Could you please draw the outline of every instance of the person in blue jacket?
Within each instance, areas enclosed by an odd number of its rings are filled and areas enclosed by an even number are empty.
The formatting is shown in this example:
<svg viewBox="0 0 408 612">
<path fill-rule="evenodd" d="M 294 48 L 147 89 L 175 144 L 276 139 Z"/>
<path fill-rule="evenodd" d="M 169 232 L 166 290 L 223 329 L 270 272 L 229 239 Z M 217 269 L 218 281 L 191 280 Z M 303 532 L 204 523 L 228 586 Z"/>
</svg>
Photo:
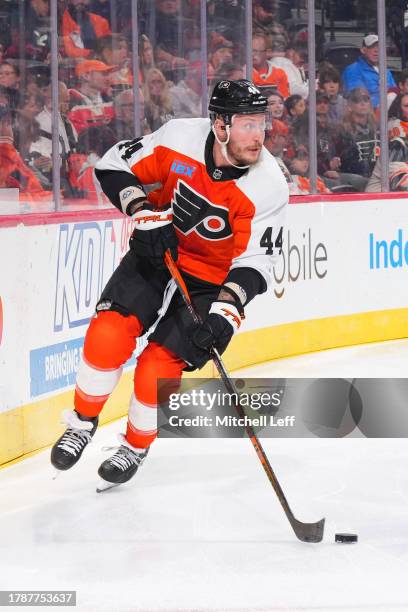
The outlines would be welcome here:
<svg viewBox="0 0 408 612">
<path fill-rule="evenodd" d="M 361 55 L 357 61 L 346 67 L 342 75 L 343 85 L 343 90 L 346 97 L 349 92 L 357 87 L 364 87 L 369 93 L 374 110 L 379 106 L 380 94 L 380 78 L 378 65 L 379 59 L 378 36 L 375 34 L 370 34 L 364 37 L 361 50 Z M 387 89 L 396 88 L 396 83 L 390 70 L 387 70 Z"/>
</svg>

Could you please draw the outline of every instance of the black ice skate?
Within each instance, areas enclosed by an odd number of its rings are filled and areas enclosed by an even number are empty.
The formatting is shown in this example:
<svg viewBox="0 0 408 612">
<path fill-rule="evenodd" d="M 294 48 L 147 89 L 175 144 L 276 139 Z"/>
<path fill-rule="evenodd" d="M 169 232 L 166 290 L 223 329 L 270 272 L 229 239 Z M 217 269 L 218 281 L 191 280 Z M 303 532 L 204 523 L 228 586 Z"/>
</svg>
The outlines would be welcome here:
<svg viewBox="0 0 408 612">
<path fill-rule="evenodd" d="M 96 430 L 98 423 L 98 417 L 91 418 L 83 417 L 75 411 L 66 410 L 62 413 L 64 421 L 68 426 L 65 432 L 57 441 L 54 445 L 51 452 L 51 464 L 58 470 L 69 470 L 80 458 L 84 449 L 91 440 Z"/>
<path fill-rule="evenodd" d="M 137 449 L 131 446 L 126 440 L 124 434 L 119 434 L 121 445 L 113 456 L 104 461 L 98 469 L 98 473 L 102 480 L 97 488 L 97 492 L 101 492 L 126 482 L 132 478 L 144 460 L 148 452 L 149 448 L 143 449 Z"/>
</svg>

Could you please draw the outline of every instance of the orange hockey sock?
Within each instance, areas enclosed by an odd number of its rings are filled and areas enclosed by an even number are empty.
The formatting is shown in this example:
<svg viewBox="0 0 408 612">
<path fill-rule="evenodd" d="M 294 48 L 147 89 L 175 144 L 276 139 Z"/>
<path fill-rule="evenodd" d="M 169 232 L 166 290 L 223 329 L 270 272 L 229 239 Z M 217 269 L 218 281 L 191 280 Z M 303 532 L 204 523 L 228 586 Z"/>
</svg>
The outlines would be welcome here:
<svg viewBox="0 0 408 612">
<path fill-rule="evenodd" d="M 157 436 L 157 407 L 159 402 L 158 393 L 158 379 L 173 379 L 166 387 L 165 391 L 161 390 L 160 395 L 160 401 L 164 400 L 165 395 L 169 396 L 173 392 L 177 391 L 181 379 L 182 371 L 185 366 L 185 362 L 170 351 L 159 344 L 150 343 L 140 357 L 135 371 L 134 384 L 134 393 L 131 398 L 126 436 L 127 441 L 136 448 L 147 448 Z"/>
<path fill-rule="evenodd" d="M 82 358 L 78 370 L 74 400 L 75 410 L 85 416 L 93 417 L 98 415 L 121 377 L 123 364 L 131 357 L 136 345 L 136 338 L 141 335 L 143 328 L 137 317 L 133 315 L 126 317 L 115 311 L 104 311 L 97 314 L 92 320 L 87 331 Z"/>
</svg>

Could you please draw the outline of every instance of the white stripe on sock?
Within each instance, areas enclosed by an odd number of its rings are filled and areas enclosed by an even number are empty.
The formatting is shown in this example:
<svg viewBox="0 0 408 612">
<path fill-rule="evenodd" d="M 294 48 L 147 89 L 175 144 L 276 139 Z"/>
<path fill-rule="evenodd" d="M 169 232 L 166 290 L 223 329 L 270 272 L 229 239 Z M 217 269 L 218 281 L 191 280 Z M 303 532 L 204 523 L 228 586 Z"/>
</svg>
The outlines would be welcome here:
<svg viewBox="0 0 408 612">
<path fill-rule="evenodd" d="M 82 391 L 88 395 L 97 396 L 104 396 L 109 394 L 113 391 L 120 379 L 122 372 L 122 367 L 114 370 L 102 370 L 93 367 L 89 364 L 81 357 L 76 380 L 77 385 L 80 389 Z"/>
<path fill-rule="evenodd" d="M 156 406 L 149 406 L 144 404 L 138 400 L 132 392 L 129 408 L 129 422 L 134 428 L 145 433 L 151 433 L 156 431 L 157 427 L 157 410 Z"/>
</svg>

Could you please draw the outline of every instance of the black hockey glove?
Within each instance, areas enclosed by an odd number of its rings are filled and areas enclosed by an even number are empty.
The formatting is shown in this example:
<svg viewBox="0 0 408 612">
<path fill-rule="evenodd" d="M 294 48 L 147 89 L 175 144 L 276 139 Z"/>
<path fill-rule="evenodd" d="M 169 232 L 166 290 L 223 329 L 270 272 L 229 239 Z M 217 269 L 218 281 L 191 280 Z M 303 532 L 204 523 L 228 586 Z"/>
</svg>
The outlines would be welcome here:
<svg viewBox="0 0 408 612">
<path fill-rule="evenodd" d="M 208 314 L 204 321 L 193 331 L 192 338 L 193 343 L 197 349 L 197 356 L 196 365 L 201 368 L 203 352 L 208 359 L 211 350 L 214 346 L 221 353 L 225 350 L 235 332 L 239 328 L 244 317 L 244 311 L 242 305 L 238 299 L 230 299 L 231 292 L 228 291 L 228 296 L 226 300 L 221 298 L 226 293 L 223 287 L 217 300 L 212 303 Z"/>
<path fill-rule="evenodd" d="M 135 226 L 130 242 L 131 249 L 139 256 L 149 259 L 153 266 L 159 269 L 165 269 L 164 256 L 165 251 L 169 249 L 174 260 L 177 260 L 178 253 L 177 248 L 178 240 L 172 222 L 173 215 L 170 207 L 163 209 L 154 208 L 148 201 L 141 202 L 132 216 Z"/>
</svg>

